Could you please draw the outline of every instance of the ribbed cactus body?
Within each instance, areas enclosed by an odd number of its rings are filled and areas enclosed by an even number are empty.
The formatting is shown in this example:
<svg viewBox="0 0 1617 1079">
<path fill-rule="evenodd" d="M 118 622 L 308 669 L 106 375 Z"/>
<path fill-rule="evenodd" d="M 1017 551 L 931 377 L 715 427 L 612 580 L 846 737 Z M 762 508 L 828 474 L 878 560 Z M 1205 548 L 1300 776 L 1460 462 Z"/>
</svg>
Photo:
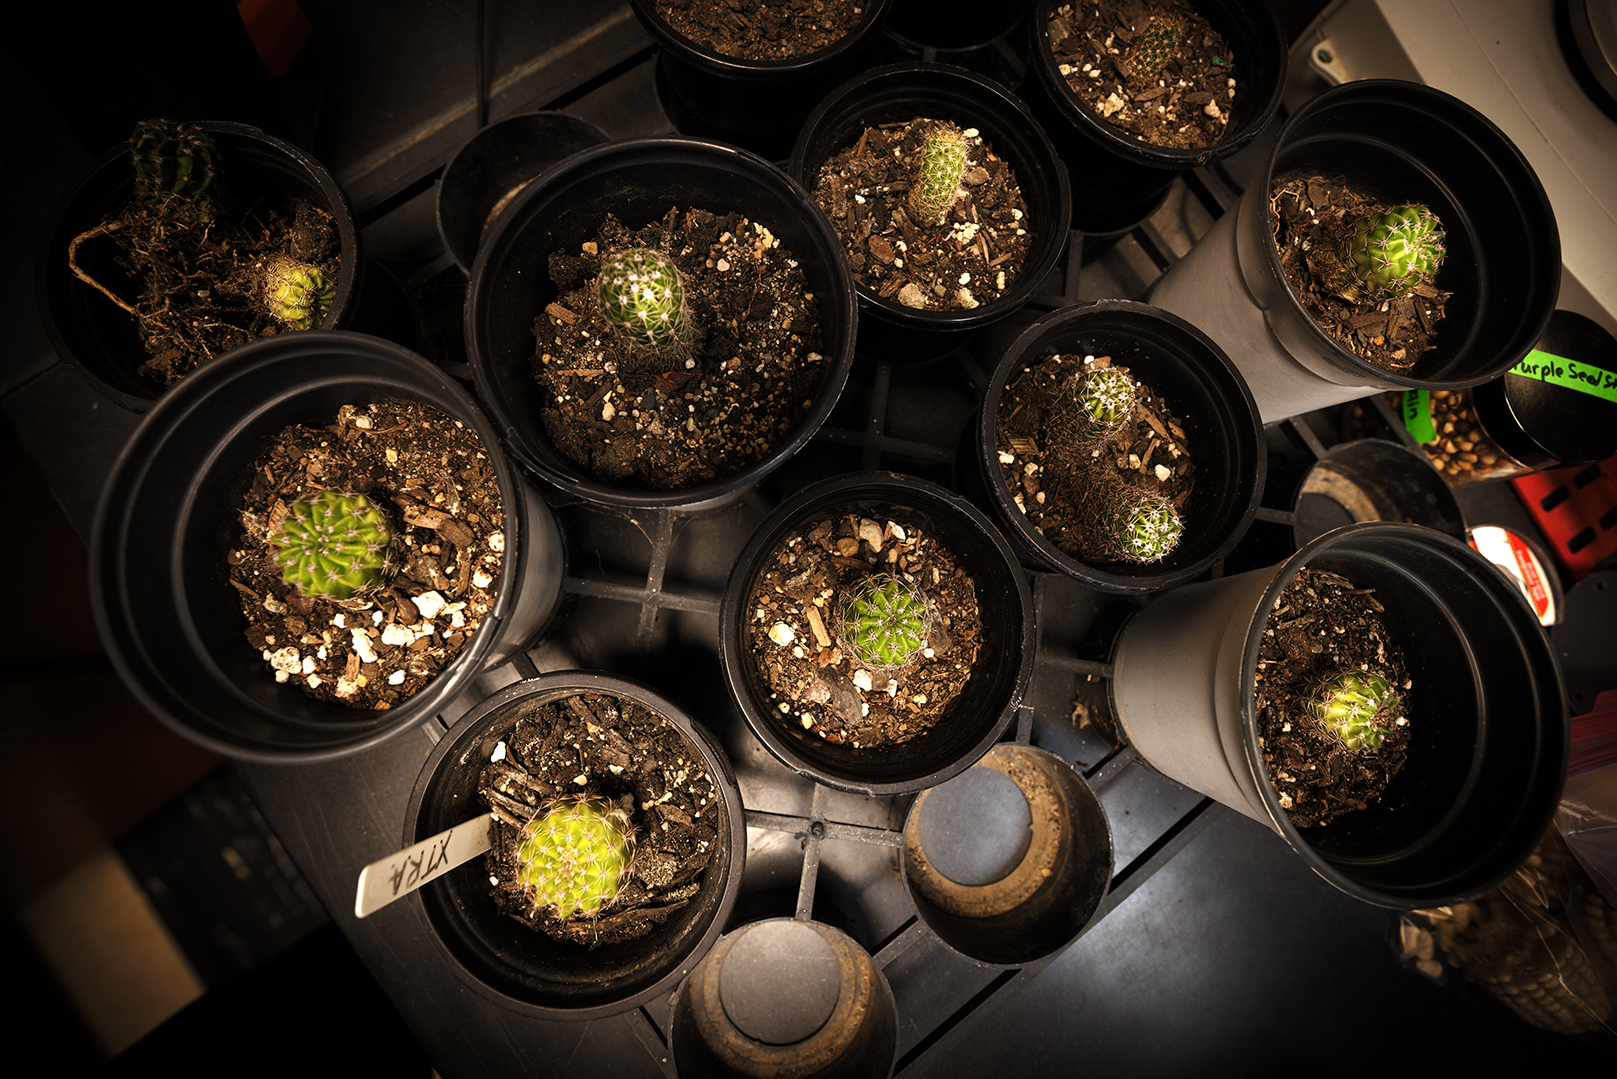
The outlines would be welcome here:
<svg viewBox="0 0 1617 1079">
<path fill-rule="evenodd" d="M 392 529 L 384 512 L 365 495 L 325 490 L 291 504 L 279 529 L 270 538 L 283 579 L 307 596 L 341 600 L 380 586 L 392 570 Z"/>
<path fill-rule="evenodd" d="M 925 596 L 916 585 L 894 575 L 874 575 L 856 584 L 843 599 L 838 612 L 840 641 L 860 664 L 872 668 L 890 669 L 904 666 L 914 660 L 927 645 L 928 633 Z"/>
<path fill-rule="evenodd" d="M 1183 534 L 1183 524 L 1180 514 L 1171 501 L 1156 492 L 1115 479 L 1107 481 L 1096 502 L 1100 523 L 1106 530 L 1124 559 L 1144 563 L 1159 561 L 1176 548 Z"/>
<path fill-rule="evenodd" d="M 1369 215 L 1355 224 L 1342 246 L 1343 279 L 1338 290 L 1346 299 L 1382 300 L 1407 295 L 1419 285 L 1432 281 L 1445 256 L 1444 233 L 1438 218 L 1424 205 L 1404 205 L 1382 214 Z"/>
<path fill-rule="evenodd" d="M 656 350 L 683 348 L 691 345 L 694 333 L 685 299 L 681 276 L 672 259 L 650 248 L 628 248 L 611 251 L 603 258 L 598 284 L 598 294 L 601 310 L 616 329 L 636 344 Z"/>
<path fill-rule="evenodd" d="M 1046 422 L 1047 439 L 1056 453 L 1080 452 L 1093 447 L 1118 433 L 1133 416 L 1138 389 L 1137 383 L 1125 372 L 1115 367 L 1093 368 L 1086 367 L 1065 380 L 1051 405 Z"/>
<path fill-rule="evenodd" d="M 300 263 L 284 256 L 269 259 L 264 272 L 264 296 L 266 308 L 270 315 L 298 330 L 308 329 L 318 326 L 331 306 L 334 295 L 334 285 L 318 267 Z"/>
<path fill-rule="evenodd" d="M 1313 686 L 1309 696 L 1309 709 L 1322 731 L 1351 751 L 1374 750 L 1380 747 L 1392 722 L 1396 719 L 1400 701 L 1387 680 L 1361 671 L 1343 671 Z"/>
<path fill-rule="evenodd" d="M 575 796 L 556 800 L 541 808 L 523 830 L 518 850 L 518 878 L 530 891 L 530 898 L 537 909 L 553 908 L 562 919 L 594 917 L 618 895 L 634 855 L 636 843 L 631 823 L 624 812 L 603 797 Z"/>
<path fill-rule="evenodd" d="M 917 222 L 930 225 L 941 223 L 954 202 L 967 162 L 967 144 L 961 131 L 952 124 L 939 123 L 928 135 L 923 146 L 919 170 L 910 187 L 909 206 L 912 216 Z"/>
<path fill-rule="evenodd" d="M 1184 31 L 1184 23 L 1182 19 L 1166 14 L 1152 15 L 1145 30 L 1138 36 L 1127 54 L 1126 63 L 1133 77 L 1139 79 L 1154 78 L 1179 51 Z"/>
<path fill-rule="evenodd" d="M 179 219 L 210 220 L 213 214 L 212 196 L 209 190 L 215 178 L 214 164 L 217 151 L 210 137 L 198 127 L 154 118 L 137 124 L 130 138 L 131 156 L 135 171 L 134 198 L 168 217 Z"/>
</svg>

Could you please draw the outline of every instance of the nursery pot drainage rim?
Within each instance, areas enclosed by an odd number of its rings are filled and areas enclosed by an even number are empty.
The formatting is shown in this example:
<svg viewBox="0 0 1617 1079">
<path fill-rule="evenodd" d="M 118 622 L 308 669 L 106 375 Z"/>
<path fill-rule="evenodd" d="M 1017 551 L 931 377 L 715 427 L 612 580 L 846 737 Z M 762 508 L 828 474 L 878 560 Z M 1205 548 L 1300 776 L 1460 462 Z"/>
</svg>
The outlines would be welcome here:
<svg viewBox="0 0 1617 1079">
<path fill-rule="evenodd" d="M 1382 521 L 1411 523 L 1430 527 L 1462 541 L 1467 536 L 1463 513 L 1452 488 L 1433 467 L 1424 453 L 1393 442 L 1377 439 L 1363 439 L 1333 446 L 1306 471 L 1293 499 L 1290 524 L 1294 547 L 1301 547 L 1329 531 L 1353 523 Z"/>
</svg>

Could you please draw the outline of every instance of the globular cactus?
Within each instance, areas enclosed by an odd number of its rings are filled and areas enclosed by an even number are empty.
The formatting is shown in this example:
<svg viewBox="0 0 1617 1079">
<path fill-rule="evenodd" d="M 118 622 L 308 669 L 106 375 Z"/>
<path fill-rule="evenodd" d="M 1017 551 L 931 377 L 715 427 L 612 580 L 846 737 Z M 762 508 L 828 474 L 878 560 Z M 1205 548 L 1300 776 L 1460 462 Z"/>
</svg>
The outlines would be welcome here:
<svg viewBox="0 0 1617 1079">
<path fill-rule="evenodd" d="M 1127 373 L 1115 367 L 1090 368 L 1086 367 L 1064 381 L 1050 407 L 1045 423 L 1047 441 L 1051 450 L 1070 456 L 1079 456 L 1121 431 L 1134 414 L 1138 385 Z"/>
<path fill-rule="evenodd" d="M 1184 21 L 1177 17 L 1165 14 L 1155 14 L 1151 18 L 1146 28 L 1135 40 L 1126 57 L 1126 64 L 1133 78 L 1142 80 L 1154 78 L 1178 52 L 1184 35 Z"/>
<path fill-rule="evenodd" d="M 297 330 L 309 329 L 318 326 L 331 306 L 334 295 L 333 284 L 319 268 L 282 256 L 269 259 L 264 269 L 263 285 L 265 308 L 270 315 Z"/>
<path fill-rule="evenodd" d="M 1332 286 L 1343 298 L 1355 303 L 1360 298 L 1377 301 L 1408 295 L 1418 286 L 1432 281 L 1444 258 L 1444 232 L 1439 220 L 1428 207 L 1421 205 L 1403 205 L 1381 214 L 1370 215 L 1357 221 L 1339 250 L 1340 266 Z"/>
<path fill-rule="evenodd" d="M 1379 748 L 1398 713 L 1401 701 L 1386 679 L 1363 672 L 1350 670 L 1337 673 L 1312 687 L 1308 700 L 1309 711 L 1323 732 L 1351 751 L 1372 750 Z"/>
<path fill-rule="evenodd" d="M 911 184 L 908 203 L 912 217 L 919 223 L 933 225 L 941 223 L 954 203 L 960 182 L 967 165 L 967 144 L 961 131 L 952 124 L 942 123 L 936 125 L 928 135 L 923 146 L 919 171 Z"/>
<path fill-rule="evenodd" d="M 214 207 L 210 189 L 216 177 L 214 165 L 217 151 L 210 137 L 198 127 L 155 118 L 137 124 L 130 138 L 131 156 L 135 171 L 134 198 L 171 219 L 207 221 L 212 219 Z"/>
<path fill-rule="evenodd" d="M 894 669 L 909 665 L 928 645 L 928 617 L 925 596 L 917 586 L 894 575 L 881 574 L 865 578 L 850 589 L 839 605 L 838 640 L 861 665 L 874 669 Z"/>
<path fill-rule="evenodd" d="M 615 250 L 604 256 L 598 282 L 598 293 L 601 309 L 613 326 L 637 345 L 656 350 L 687 350 L 694 342 L 694 326 L 685 302 L 683 280 L 674 262 L 658 251 L 641 247 Z"/>
<path fill-rule="evenodd" d="M 278 530 L 270 536 L 282 578 L 306 596 L 343 600 L 381 586 L 393 570 L 393 534 L 386 514 L 365 495 L 324 490 L 292 504 Z"/>
<path fill-rule="evenodd" d="M 1114 477 L 1099 481 L 1102 487 L 1091 504 L 1100 524 L 1122 557 L 1129 561 L 1147 563 L 1162 560 L 1178 546 L 1184 530 L 1182 518 L 1172 502 L 1155 491 L 1129 484 Z"/>
<path fill-rule="evenodd" d="M 541 807 L 523 829 L 517 853 L 519 864 L 517 879 L 528 889 L 531 901 L 537 910 L 552 909 L 563 919 L 595 917 L 618 896 L 633 858 L 636 842 L 631 821 L 622 809 L 601 796 L 576 795 L 555 799 Z"/>
</svg>

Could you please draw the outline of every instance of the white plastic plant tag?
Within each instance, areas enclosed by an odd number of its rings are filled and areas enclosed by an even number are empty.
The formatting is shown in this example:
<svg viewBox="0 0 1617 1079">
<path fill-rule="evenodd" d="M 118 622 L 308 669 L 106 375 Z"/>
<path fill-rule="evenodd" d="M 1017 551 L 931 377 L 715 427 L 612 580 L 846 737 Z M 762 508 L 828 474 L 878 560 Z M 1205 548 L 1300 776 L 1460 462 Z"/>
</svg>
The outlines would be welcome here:
<svg viewBox="0 0 1617 1079">
<path fill-rule="evenodd" d="M 441 876 L 489 849 L 491 844 L 491 816 L 483 814 L 366 866 L 359 874 L 355 905 L 355 917 L 363 918 L 404 895 Z"/>
</svg>

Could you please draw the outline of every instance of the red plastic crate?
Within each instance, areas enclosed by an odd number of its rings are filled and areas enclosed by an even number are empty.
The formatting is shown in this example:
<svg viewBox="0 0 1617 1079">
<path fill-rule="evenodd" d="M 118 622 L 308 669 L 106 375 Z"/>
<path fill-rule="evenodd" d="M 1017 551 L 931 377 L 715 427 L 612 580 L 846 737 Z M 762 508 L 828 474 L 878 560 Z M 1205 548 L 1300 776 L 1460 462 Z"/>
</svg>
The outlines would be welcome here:
<svg viewBox="0 0 1617 1079">
<path fill-rule="evenodd" d="M 1558 559 L 1577 578 L 1588 575 L 1617 550 L 1617 456 L 1594 465 L 1565 467 L 1512 479 L 1511 484 Z"/>
</svg>

